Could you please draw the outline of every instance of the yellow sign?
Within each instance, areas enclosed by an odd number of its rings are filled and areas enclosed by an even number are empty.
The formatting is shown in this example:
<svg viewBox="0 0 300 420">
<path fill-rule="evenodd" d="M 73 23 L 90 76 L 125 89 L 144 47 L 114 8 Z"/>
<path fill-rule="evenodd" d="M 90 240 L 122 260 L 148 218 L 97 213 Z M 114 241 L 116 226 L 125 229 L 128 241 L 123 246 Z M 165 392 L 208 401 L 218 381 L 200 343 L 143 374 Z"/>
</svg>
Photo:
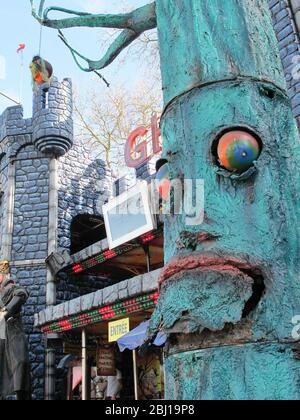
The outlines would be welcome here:
<svg viewBox="0 0 300 420">
<path fill-rule="evenodd" d="M 119 339 L 125 335 L 130 332 L 130 320 L 128 317 L 127 319 L 123 319 L 113 322 L 109 323 L 108 327 L 109 329 L 109 343 L 115 342 Z"/>
</svg>

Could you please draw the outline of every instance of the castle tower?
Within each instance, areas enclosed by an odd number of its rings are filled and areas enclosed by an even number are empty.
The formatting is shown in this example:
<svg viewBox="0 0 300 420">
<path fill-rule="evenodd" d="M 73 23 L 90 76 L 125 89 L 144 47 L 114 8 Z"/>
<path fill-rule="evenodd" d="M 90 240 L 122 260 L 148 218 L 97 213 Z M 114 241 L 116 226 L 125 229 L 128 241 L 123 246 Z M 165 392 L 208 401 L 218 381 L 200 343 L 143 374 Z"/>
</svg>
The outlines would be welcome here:
<svg viewBox="0 0 300 420">
<path fill-rule="evenodd" d="M 23 323 L 29 340 L 32 377 L 33 399 L 54 399 L 54 383 L 51 379 L 57 355 L 54 350 L 43 341 L 40 332 L 34 329 L 34 314 L 67 298 L 85 294 L 87 290 L 84 285 L 73 285 L 67 281 L 57 286 L 56 282 L 46 265 L 45 259 L 52 253 L 61 250 L 71 251 L 71 227 L 74 219 L 88 215 L 101 215 L 102 206 L 109 198 L 112 192 L 112 176 L 102 160 L 93 158 L 91 147 L 80 139 L 73 139 L 72 100 L 72 84 L 69 78 L 60 82 L 55 78 L 51 83 L 43 85 L 33 96 L 33 118 L 23 119 L 23 110 L 20 105 L 6 109 L 0 117 L 0 260 L 8 260 L 10 264 L 10 276 L 16 283 L 26 287 L 31 295 L 23 310 Z"/>
<path fill-rule="evenodd" d="M 49 153 L 55 156 L 62 156 L 72 147 L 73 141 L 72 101 L 72 84 L 70 79 L 64 79 L 61 83 L 54 79 L 50 85 L 46 83 L 35 93 L 33 105 L 33 143 L 38 150 L 44 153 Z"/>
<path fill-rule="evenodd" d="M 49 189 L 50 181 L 49 176 L 51 161 L 51 157 L 43 154 L 34 147 L 32 136 L 33 128 L 32 119 L 23 120 L 23 111 L 21 107 L 14 107 L 5 111 L 1 119 L 1 147 L 2 151 L 1 170 L 1 218 L 0 225 L 2 242 L 0 250 L 1 258 L 10 261 L 10 275 L 16 283 L 26 287 L 30 293 L 30 297 L 24 309 L 24 315 L 23 319 L 25 330 L 29 337 L 30 350 L 31 354 L 32 371 L 34 375 L 33 389 L 35 398 L 41 398 L 43 394 L 44 356 L 44 351 L 41 341 L 41 337 L 33 330 L 32 318 L 36 310 L 45 306 L 46 302 L 46 283 L 47 273 L 45 259 L 48 255 L 49 205 Z"/>
</svg>

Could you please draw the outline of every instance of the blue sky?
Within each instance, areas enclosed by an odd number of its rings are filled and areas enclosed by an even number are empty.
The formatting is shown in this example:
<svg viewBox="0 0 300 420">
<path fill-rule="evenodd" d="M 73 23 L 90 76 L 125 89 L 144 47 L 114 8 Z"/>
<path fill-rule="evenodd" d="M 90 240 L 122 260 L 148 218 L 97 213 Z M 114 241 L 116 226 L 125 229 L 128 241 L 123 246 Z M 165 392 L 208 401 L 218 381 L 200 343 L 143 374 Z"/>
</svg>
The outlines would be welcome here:
<svg viewBox="0 0 300 420">
<path fill-rule="evenodd" d="M 16 53 L 19 43 L 25 43 L 27 47 L 24 53 L 24 71 L 22 101 L 26 118 L 31 116 L 32 89 L 30 72 L 28 66 L 33 56 L 37 54 L 39 49 L 40 25 L 31 17 L 30 0 L 3 0 L 1 5 L 0 14 L 0 90 L 17 100 L 19 99 L 20 85 L 20 56 Z M 42 56 L 53 64 L 55 74 L 58 78 L 71 77 L 78 90 L 86 91 L 94 83 L 99 84 L 99 90 L 106 89 L 105 85 L 90 74 L 81 72 L 76 66 L 71 56 L 66 48 L 58 38 L 55 30 L 44 28 L 42 39 Z M 124 10 L 124 7 L 133 9 L 151 1 L 145 0 L 47 0 L 46 6 L 54 5 L 78 10 L 101 13 L 108 12 L 112 13 Z M 125 66 L 122 61 L 118 60 L 102 73 L 112 83 L 126 83 L 132 88 L 143 79 L 146 70 L 142 64 L 128 59 Z M 97 59 L 101 56 L 100 48 L 101 30 L 95 30 L 78 28 L 65 31 L 66 36 L 74 46 L 90 58 Z M 0 97 L 0 115 L 7 106 L 14 105 L 7 100 Z"/>
</svg>

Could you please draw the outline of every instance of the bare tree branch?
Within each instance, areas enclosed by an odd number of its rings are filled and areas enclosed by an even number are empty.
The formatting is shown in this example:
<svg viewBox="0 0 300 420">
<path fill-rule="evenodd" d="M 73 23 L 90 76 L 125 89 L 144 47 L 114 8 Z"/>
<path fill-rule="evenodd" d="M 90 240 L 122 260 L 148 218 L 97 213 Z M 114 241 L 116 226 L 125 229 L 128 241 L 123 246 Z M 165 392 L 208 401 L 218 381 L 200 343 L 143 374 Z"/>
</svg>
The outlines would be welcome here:
<svg viewBox="0 0 300 420">
<path fill-rule="evenodd" d="M 110 47 L 107 52 L 101 60 L 95 61 L 89 59 L 70 46 L 63 33 L 59 30 L 59 37 L 64 43 L 70 51 L 76 63 L 80 69 L 86 72 L 93 72 L 96 70 L 100 70 L 106 67 L 113 62 L 118 55 L 129 45 L 136 39 L 138 38 L 139 34 L 131 30 L 126 30 L 121 33 L 116 39 Z M 78 57 L 87 63 L 88 67 L 84 67 L 79 63 Z"/>
<path fill-rule="evenodd" d="M 32 8 L 32 15 L 41 25 L 60 30 L 67 28 L 79 27 L 106 28 L 124 29 L 111 46 L 103 58 L 97 61 L 90 60 L 73 48 L 70 45 L 61 31 L 59 36 L 71 52 L 72 56 L 80 69 L 87 72 L 91 72 L 102 69 L 110 64 L 120 53 L 124 49 L 142 34 L 146 31 L 155 28 L 157 24 L 156 11 L 156 3 L 146 5 L 129 13 L 117 14 L 95 14 L 85 13 L 59 7 L 50 7 L 44 10 L 44 6 L 45 0 L 41 0 L 38 13 L 34 0 L 30 0 Z M 49 13 L 53 11 L 76 15 L 76 17 L 60 19 L 48 19 Z M 88 67 L 81 65 L 78 59 L 81 59 L 87 63 Z"/>
<path fill-rule="evenodd" d="M 90 141 L 103 157 L 108 166 L 118 170 L 125 167 L 124 158 L 124 146 L 130 132 L 138 126 L 142 125 L 149 126 L 153 112 L 159 112 L 162 106 L 160 95 L 153 92 L 153 87 L 145 85 L 138 88 L 134 94 L 132 94 L 120 87 L 111 90 L 105 91 L 101 97 L 94 91 L 88 92 L 86 97 L 75 98 L 75 113 L 77 117 L 76 121 L 77 125 L 80 129 L 80 135 L 84 141 Z"/>
</svg>

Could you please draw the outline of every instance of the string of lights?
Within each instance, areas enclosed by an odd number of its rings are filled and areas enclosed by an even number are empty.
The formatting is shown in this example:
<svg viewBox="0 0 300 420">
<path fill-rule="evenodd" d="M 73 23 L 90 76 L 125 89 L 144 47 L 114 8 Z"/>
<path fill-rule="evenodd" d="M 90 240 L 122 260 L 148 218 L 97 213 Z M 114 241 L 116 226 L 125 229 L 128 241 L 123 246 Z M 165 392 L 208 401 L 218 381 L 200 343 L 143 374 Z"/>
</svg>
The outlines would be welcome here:
<svg viewBox="0 0 300 420">
<path fill-rule="evenodd" d="M 113 250 L 107 250 L 96 255 L 82 262 L 77 263 L 72 265 L 71 269 L 74 274 L 80 274 L 94 267 L 107 261 L 117 257 L 128 252 L 141 245 L 144 245 L 151 242 L 162 235 L 162 230 L 158 230 L 144 235 L 139 238 L 139 243 L 123 245 Z"/>
<path fill-rule="evenodd" d="M 67 318 L 47 325 L 42 328 L 42 332 L 45 334 L 61 333 L 95 324 L 109 320 L 117 319 L 118 317 L 139 312 L 142 310 L 147 310 L 153 308 L 157 305 L 160 294 L 157 291 L 156 293 L 144 295 L 139 297 L 109 306 L 104 307 L 78 315 Z"/>
</svg>

